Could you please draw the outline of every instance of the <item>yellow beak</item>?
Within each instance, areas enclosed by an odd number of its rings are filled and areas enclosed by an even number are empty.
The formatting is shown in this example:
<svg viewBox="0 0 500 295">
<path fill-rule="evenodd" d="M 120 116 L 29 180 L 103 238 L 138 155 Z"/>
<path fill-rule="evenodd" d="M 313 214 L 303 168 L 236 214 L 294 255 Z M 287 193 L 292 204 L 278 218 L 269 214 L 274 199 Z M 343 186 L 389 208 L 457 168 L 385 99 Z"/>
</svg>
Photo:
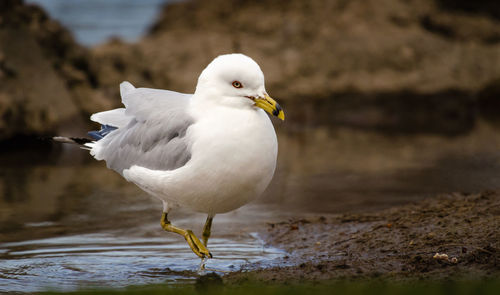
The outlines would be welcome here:
<svg viewBox="0 0 500 295">
<path fill-rule="evenodd" d="M 280 105 L 273 99 L 268 95 L 266 93 L 263 99 L 260 97 L 254 98 L 255 106 L 261 108 L 270 114 L 276 116 L 280 119 L 284 121 L 285 117 L 284 113 Z"/>
</svg>

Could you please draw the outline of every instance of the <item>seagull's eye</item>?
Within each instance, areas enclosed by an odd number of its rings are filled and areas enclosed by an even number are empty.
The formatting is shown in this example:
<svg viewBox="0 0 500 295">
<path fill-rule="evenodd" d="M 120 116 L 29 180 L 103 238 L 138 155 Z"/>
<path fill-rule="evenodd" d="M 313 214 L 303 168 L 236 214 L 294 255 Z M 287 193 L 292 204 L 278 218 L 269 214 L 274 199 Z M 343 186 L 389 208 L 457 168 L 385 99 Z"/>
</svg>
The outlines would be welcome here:
<svg viewBox="0 0 500 295">
<path fill-rule="evenodd" d="M 238 88 L 243 88 L 243 86 L 241 82 L 237 81 L 233 81 L 232 84 L 233 87 Z"/>
</svg>

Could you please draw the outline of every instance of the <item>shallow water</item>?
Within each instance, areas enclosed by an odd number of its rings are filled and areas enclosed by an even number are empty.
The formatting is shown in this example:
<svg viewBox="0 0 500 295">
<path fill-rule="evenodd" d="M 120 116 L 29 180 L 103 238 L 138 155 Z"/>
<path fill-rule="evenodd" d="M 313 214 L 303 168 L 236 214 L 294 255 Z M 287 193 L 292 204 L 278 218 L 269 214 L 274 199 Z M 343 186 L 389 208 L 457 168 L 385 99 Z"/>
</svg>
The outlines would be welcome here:
<svg viewBox="0 0 500 295">
<path fill-rule="evenodd" d="M 153 283 L 194 283 L 201 260 L 193 254 L 183 238 L 174 234 L 165 232 L 160 228 L 161 203 L 130 186 L 98 164 L 90 162 L 74 163 L 83 151 L 70 147 L 69 155 L 62 151 L 62 158 L 67 160 L 59 166 L 52 164 L 36 165 L 32 161 L 46 161 L 27 158 L 23 165 L 10 166 L 10 159 L 2 166 L 0 186 L 3 197 L 0 201 L 0 292 L 33 292 L 45 290 L 67 291 L 80 288 L 103 287 L 116 288 Z M 276 259 L 285 255 L 283 251 L 266 246 L 256 233 L 261 230 L 268 217 L 261 205 L 255 204 L 228 214 L 217 216 L 213 224 L 212 237 L 209 241 L 209 247 L 215 258 L 207 261 L 206 268 L 221 271 L 231 271 L 276 265 Z M 170 214 L 170 220 L 180 227 L 193 229 L 199 236 L 206 215 L 177 210 Z M 17 161 L 22 162 L 23 157 L 18 157 Z"/>
<path fill-rule="evenodd" d="M 0 292 L 34 292 L 42 290 L 70 291 L 76 288 L 118 288 L 135 285 L 167 283 L 174 284 L 190 283 L 197 277 L 200 261 L 186 246 L 173 237 L 149 238 L 128 236 L 114 233 L 102 233 L 100 234 L 84 234 L 0 244 L 0 252 L 5 259 L 0 259 Z M 208 261 L 205 267 L 222 271 L 232 271 L 251 268 L 251 265 L 263 261 L 270 261 L 283 255 L 282 251 L 264 246 L 261 240 L 252 234 L 233 239 L 215 238 L 211 240 L 211 252 L 217 258 Z"/>
<path fill-rule="evenodd" d="M 161 204 L 104 167 L 104 163 L 94 161 L 85 151 L 73 146 L 46 144 L 36 145 L 32 142 L 20 147 L 11 142 L 0 154 L 0 292 L 14 291 L 27 292 L 46 290 L 73 290 L 83 287 L 107 287 L 118 288 L 137 284 L 160 283 L 193 283 L 200 261 L 189 249 L 182 237 L 163 231 L 160 226 Z M 216 216 L 209 247 L 216 258 L 208 262 L 207 267 L 228 271 L 274 266 L 287 253 L 266 246 L 256 233 L 265 233 L 267 223 L 313 215 L 376 210 L 414 201 L 440 193 L 456 191 L 475 191 L 500 188 L 500 129 L 494 124 L 478 120 L 472 130 L 456 135 L 425 133 L 406 135 L 387 134 L 369 129 L 346 128 L 298 121 L 292 118 L 285 124 L 276 121 L 280 148 L 277 171 L 273 182 L 262 198 L 233 212 Z M 176 210 L 169 215 L 173 223 L 200 233 L 206 216 L 183 210 Z"/>
</svg>

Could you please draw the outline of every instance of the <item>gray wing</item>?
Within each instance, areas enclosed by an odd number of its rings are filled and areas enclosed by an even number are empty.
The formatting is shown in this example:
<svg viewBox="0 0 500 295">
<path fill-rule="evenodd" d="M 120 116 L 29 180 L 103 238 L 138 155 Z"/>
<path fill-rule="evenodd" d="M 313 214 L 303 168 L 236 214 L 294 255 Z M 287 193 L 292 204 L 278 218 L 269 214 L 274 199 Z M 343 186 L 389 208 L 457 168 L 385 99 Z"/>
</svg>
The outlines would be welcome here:
<svg viewBox="0 0 500 295">
<path fill-rule="evenodd" d="M 185 135 L 188 128 L 195 122 L 187 112 L 191 95 L 163 90 L 140 88 L 136 89 L 130 83 L 122 85 L 122 101 L 126 107 L 125 111 L 115 112 L 111 119 L 116 121 L 117 114 L 121 112 L 126 120 L 127 124 L 112 131 L 103 138 L 96 142 L 91 151 L 97 160 L 105 160 L 108 167 L 123 175 L 123 170 L 135 165 L 155 170 L 171 170 L 181 167 L 191 158 L 190 145 Z M 106 116 L 96 114 L 92 118 L 99 118 L 101 124 L 110 124 L 105 121 Z"/>
</svg>

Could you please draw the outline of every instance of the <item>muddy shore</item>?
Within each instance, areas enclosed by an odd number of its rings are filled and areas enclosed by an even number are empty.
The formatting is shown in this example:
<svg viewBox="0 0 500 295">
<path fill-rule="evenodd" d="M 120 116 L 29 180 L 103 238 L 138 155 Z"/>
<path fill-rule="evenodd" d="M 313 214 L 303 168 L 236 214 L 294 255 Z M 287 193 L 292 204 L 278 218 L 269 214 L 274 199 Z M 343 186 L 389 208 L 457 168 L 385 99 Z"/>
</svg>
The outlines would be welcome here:
<svg viewBox="0 0 500 295">
<path fill-rule="evenodd" d="M 395 207 L 374 213 L 344 214 L 303 219 L 299 218 L 278 223 L 268 224 L 267 232 L 261 234 L 269 244 L 286 250 L 289 254 L 283 258 L 283 266 L 246 272 L 242 271 L 229 274 L 224 277 L 225 284 L 236 284 L 247 282 L 289 283 L 349 279 L 380 278 L 398 281 L 421 279 L 441 280 L 476 279 L 498 278 L 500 274 L 499 260 L 500 256 L 500 191 L 492 191 L 473 194 L 460 193 L 443 195 L 413 204 Z"/>
</svg>

